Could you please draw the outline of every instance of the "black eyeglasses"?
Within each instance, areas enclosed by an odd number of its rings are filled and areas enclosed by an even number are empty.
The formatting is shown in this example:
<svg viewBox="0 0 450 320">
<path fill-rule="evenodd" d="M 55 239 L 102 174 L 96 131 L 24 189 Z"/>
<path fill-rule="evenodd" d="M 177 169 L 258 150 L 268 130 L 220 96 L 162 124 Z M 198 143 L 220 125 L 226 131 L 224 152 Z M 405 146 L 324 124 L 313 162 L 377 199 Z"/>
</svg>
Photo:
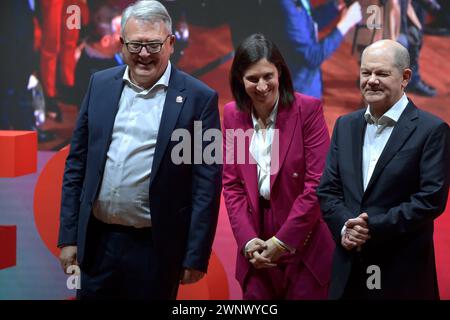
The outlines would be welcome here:
<svg viewBox="0 0 450 320">
<path fill-rule="evenodd" d="M 173 35 L 169 34 L 162 42 L 155 41 L 149 42 L 142 42 L 132 41 L 126 42 L 122 40 L 126 46 L 128 51 L 131 53 L 135 54 L 139 54 L 141 51 L 143 47 L 145 47 L 147 52 L 153 54 L 159 53 L 161 51 L 162 47 L 167 39 L 171 36 Z"/>
</svg>

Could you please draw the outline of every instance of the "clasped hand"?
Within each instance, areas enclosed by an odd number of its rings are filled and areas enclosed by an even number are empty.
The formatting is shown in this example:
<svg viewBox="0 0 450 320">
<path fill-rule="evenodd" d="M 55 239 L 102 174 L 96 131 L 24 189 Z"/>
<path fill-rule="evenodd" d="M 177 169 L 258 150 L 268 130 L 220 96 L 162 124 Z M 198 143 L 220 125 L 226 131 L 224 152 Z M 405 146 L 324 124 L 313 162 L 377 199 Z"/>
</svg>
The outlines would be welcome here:
<svg viewBox="0 0 450 320">
<path fill-rule="evenodd" d="M 368 213 L 362 213 L 356 218 L 347 220 L 345 224 L 346 228 L 344 233 L 341 238 L 341 243 L 343 247 L 347 250 L 351 250 L 356 247 L 360 249 L 362 245 L 366 243 L 366 242 L 370 237 L 369 229 L 367 221 L 368 221 Z"/>
<path fill-rule="evenodd" d="M 258 269 L 265 268 L 271 268 L 276 266 L 276 262 L 285 252 L 285 250 L 276 245 L 273 239 L 271 238 L 265 241 L 259 238 L 256 238 L 249 243 L 246 249 L 246 256 L 249 261 L 254 267 Z"/>
</svg>

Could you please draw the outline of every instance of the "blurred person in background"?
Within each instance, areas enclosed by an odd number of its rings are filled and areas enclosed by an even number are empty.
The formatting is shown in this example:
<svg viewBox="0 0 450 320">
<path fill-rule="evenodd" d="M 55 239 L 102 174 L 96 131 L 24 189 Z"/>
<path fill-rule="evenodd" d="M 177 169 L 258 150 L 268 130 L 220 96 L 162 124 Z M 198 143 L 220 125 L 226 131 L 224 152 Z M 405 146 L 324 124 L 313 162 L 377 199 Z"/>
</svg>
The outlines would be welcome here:
<svg viewBox="0 0 450 320">
<path fill-rule="evenodd" d="M 58 103 L 63 99 L 65 94 L 70 91 L 74 84 L 75 78 L 75 67 L 76 63 L 75 56 L 81 26 L 71 25 L 75 22 L 82 22 L 86 20 L 86 0 L 39 0 L 38 11 L 38 15 L 42 31 L 42 35 L 40 49 L 40 79 L 42 83 L 46 99 L 47 115 L 60 123 L 62 121 L 63 115 Z M 71 6 L 76 6 L 77 10 L 69 10 Z M 76 16 L 79 11 L 80 15 Z"/>
<path fill-rule="evenodd" d="M 318 98 L 322 98 L 322 77 L 320 68 L 323 62 L 333 54 L 343 41 L 344 37 L 362 18 L 361 7 L 357 0 L 347 8 L 332 0 L 317 8 L 313 8 L 309 0 L 251 0 L 241 1 L 235 0 L 222 3 L 222 12 L 226 12 L 232 35 L 232 39 L 235 47 L 250 34 L 260 32 L 276 43 L 284 57 L 292 75 L 293 84 L 296 91 Z M 318 32 L 340 16 L 335 27 L 320 40 Z"/>
<path fill-rule="evenodd" d="M 25 0 L 19 0 L 15 1 L 0 1 L 0 11 L 2 15 L 0 22 L 0 46 L 1 50 L 0 55 L 0 63 L 2 75 L 0 78 L 0 130 L 26 130 L 37 131 L 38 135 L 38 140 L 42 142 L 51 140 L 55 137 L 53 133 L 44 131 L 36 127 L 35 121 L 34 110 L 32 104 L 32 94 L 28 87 L 29 80 L 35 69 L 35 64 L 37 55 L 34 49 L 34 25 L 33 20 L 36 2 Z"/>
<path fill-rule="evenodd" d="M 120 52 L 121 45 L 120 40 L 120 13 L 119 8 L 105 4 L 91 9 L 90 16 L 90 21 L 87 27 L 86 38 L 81 46 L 81 53 L 75 68 L 74 102 L 80 109 L 82 100 L 86 93 L 91 76 L 96 72 L 105 69 L 123 64 L 123 61 Z"/>
</svg>

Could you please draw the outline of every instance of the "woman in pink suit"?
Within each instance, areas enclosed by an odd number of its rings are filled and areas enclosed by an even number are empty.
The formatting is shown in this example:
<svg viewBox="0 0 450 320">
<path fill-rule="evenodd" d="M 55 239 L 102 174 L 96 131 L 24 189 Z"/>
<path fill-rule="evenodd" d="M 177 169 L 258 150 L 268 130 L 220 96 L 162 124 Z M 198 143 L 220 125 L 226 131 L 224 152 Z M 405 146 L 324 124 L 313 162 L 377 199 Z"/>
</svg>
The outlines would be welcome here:
<svg viewBox="0 0 450 320">
<path fill-rule="evenodd" d="M 329 145 L 329 136 L 323 114 L 322 105 L 319 100 L 294 92 L 290 73 L 282 56 L 276 46 L 261 34 L 254 34 L 248 38 L 237 48 L 230 73 L 230 84 L 235 101 L 225 104 L 223 118 L 223 128 L 225 133 L 224 152 L 223 193 L 231 224 L 238 246 L 236 277 L 242 287 L 244 299 L 325 299 L 327 295 L 334 244 L 327 226 L 322 219 L 316 193 L 316 188 L 323 170 Z"/>
</svg>

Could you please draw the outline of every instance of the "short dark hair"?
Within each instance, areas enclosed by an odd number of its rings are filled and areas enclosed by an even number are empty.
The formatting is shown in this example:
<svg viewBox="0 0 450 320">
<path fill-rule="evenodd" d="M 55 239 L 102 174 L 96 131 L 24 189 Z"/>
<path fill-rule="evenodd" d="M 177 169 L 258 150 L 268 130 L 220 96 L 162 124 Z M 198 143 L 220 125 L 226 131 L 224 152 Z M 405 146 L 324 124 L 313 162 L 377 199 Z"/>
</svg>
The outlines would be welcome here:
<svg viewBox="0 0 450 320">
<path fill-rule="evenodd" d="M 247 112 L 251 112 L 252 104 L 250 97 L 246 93 L 242 78 L 246 70 L 252 65 L 263 59 L 265 59 L 276 66 L 279 74 L 279 107 L 289 107 L 294 100 L 294 90 L 290 72 L 282 55 L 276 45 L 262 34 L 257 33 L 250 36 L 241 43 L 236 50 L 230 72 L 230 87 L 238 109 Z"/>
</svg>

